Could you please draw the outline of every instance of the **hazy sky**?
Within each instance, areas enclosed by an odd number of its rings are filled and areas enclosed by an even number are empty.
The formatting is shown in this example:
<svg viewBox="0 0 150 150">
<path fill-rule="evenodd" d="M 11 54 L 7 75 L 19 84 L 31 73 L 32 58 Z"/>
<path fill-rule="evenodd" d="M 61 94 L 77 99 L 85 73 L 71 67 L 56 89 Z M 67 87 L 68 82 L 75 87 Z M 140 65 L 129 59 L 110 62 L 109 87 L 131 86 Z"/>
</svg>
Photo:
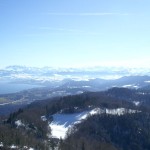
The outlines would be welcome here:
<svg viewBox="0 0 150 150">
<path fill-rule="evenodd" d="M 145 66 L 150 65 L 150 0 L 0 0 L 0 68 L 9 65 L 21 65 L 41 67 L 44 66 L 52 66 L 67 67 L 101 65 L 128 65 Z"/>
</svg>

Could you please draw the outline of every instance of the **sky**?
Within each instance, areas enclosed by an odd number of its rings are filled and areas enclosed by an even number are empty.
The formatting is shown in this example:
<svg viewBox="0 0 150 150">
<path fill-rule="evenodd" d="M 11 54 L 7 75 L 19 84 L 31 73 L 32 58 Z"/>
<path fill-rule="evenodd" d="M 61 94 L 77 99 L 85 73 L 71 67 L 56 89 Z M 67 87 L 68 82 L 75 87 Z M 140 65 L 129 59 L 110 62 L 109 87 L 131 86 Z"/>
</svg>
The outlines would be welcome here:
<svg viewBox="0 0 150 150">
<path fill-rule="evenodd" d="M 138 66 L 146 67 L 150 66 L 150 62 L 149 58 L 150 54 L 150 8 L 149 10 L 150 0 L 0 0 L 0 67 L 3 67 L 13 65 L 18 65 L 40 67 L 48 66 L 53 67 L 71 67 L 94 66 L 133 66 L 140 67 Z"/>
</svg>

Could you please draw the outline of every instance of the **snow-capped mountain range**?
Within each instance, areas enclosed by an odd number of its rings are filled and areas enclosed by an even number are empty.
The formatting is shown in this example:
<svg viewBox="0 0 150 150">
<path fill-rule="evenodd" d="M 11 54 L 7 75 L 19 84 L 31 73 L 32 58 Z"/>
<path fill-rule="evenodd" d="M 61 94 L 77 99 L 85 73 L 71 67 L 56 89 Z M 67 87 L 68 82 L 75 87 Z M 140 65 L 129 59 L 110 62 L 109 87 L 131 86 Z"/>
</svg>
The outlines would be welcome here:
<svg viewBox="0 0 150 150">
<path fill-rule="evenodd" d="M 51 92 L 56 96 L 61 94 L 56 94 L 59 93 L 67 93 L 67 95 L 74 94 L 79 94 L 84 92 L 85 91 L 99 91 L 108 89 L 113 87 L 138 88 L 149 86 L 150 86 L 150 73 L 149 69 L 139 68 L 130 68 L 110 67 L 106 67 L 72 68 L 54 68 L 48 67 L 38 68 L 34 67 L 16 66 L 9 66 L 5 68 L 0 70 L 0 94 L 5 93 L 12 93 L 20 91 L 24 89 L 31 89 L 29 88 L 40 87 L 47 87 L 52 90 Z M 11 91 L 12 88 L 10 87 L 14 87 L 13 89 L 17 88 L 17 90 L 13 90 Z M 7 82 L 10 85 L 6 85 Z M 29 84 L 32 87 L 28 87 Z M 26 84 L 24 88 L 24 85 L 21 84 Z M 17 86 L 20 85 L 19 87 Z"/>
<path fill-rule="evenodd" d="M 18 82 L 36 84 L 36 83 L 39 84 L 39 83 L 43 84 L 48 82 L 57 81 L 61 81 L 65 79 L 71 79 L 77 81 L 93 79 L 97 78 L 106 79 L 116 79 L 125 76 L 150 75 L 150 73 L 149 69 L 143 68 L 133 68 L 113 67 L 99 67 L 79 68 L 57 68 L 47 67 L 39 68 L 35 67 L 15 66 L 9 66 L 3 69 L 0 69 L 0 81 Z"/>
</svg>

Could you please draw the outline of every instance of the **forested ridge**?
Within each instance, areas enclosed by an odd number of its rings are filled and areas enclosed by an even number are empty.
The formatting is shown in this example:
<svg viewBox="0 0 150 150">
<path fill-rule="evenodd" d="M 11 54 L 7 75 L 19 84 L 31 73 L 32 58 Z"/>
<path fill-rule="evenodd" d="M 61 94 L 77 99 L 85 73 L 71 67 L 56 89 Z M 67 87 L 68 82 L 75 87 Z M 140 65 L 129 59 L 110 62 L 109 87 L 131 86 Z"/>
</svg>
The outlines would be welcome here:
<svg viewBox="0 0 150 150">
<path fill-rule="evenodd" d="M 150 119 L 149 102 L 150 98 L 149 93 L 144 95 L 140 100 L 137 94 L 140 91 L 137 91 L 126 89 L 115 88 L 107 91 L 101 92 L 86 92 L 79 95 L 60 97 L 35 102 L 27 106 L 26 108 L 20 109 L 14 113 L 11 114 L 7 117 L 1 117 L 0 124 L 0 142 L 2 142 L 4 146 L 3 149 L 6 149 L 13 144 L 18 146 L 18 149 L 23 149 L 24 146 L 32 147 L 37 150 L 44 149 L 52 149 L 57 148 L 61 150 L 116 150 L 146 150 L 150 149 Z M 132 114 L 128 113 L 123 115 L 112 115 L 104 113 L 105 114 L 97 114 L 90 116 L 85 120 L 79 124 L 77 124 L 72 128 L 68 131 L 66 139 L 55 139 L 50 137 L 51 133 L 51 129 L 48 125 L 53 119 L 52 115 L 58 113 L 63 113 L 68 114 L 72 113 L 81 112 L 85 110 L 93 109 L 95 108 L 108 108 L 106 109 L 123 108 L 135 110 L 138 112 Z M 139 106 L 135 106 L 133 101 L 141 100 L 141 104 Z M 45 116 L 47 120 L 43 121 L 41 118 L 41 116 Z M 17 125 L 16 121 L 21 121 L 21 126 Z"/>
</svg>

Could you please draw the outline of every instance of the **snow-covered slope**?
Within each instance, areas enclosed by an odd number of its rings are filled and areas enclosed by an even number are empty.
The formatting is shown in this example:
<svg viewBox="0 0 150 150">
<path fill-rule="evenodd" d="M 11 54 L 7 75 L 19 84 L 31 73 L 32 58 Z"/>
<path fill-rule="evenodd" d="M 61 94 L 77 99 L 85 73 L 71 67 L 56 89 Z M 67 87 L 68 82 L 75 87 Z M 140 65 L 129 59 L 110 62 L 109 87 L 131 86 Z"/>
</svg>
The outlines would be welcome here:
<svg viewBox="0 0 150 150">
<path fill-rule="evenodd" d="M 70 114 L 57 114 L 53 115 L 53 121 L 49 124 L 52 130 L 52 136 L 58 138 L 65 138 L 65 136 L 67 132 L 67 131 L 70 127 L 76 123 L 81 121 L 83 117 L 89 113 L 89 111 L 83 111 L 85 112 Z"/>
<path fill-rule="evenodd" d="M 137 111 L 135 110 L 127 109 L 123 108 L 111 109 L 104 109 L 96 108 L 88 111 L 84 111 L 80 113 L 66 114 L 60 114 L 62 113 L 54 114 L 53 117 L 53 121 L 48 125 L 51 127 L 52 131 L 52 137 L 56 138 L 60 138 L 64 139 L 67 133 L 68 129 L 72 127 L 74 125 L 78 123 L 79 123 L 87 118 L 87 117 L 92 115 L 105 113 L 113 115 L 122 115 L 126 113 L 134 113 Z"/>
</svg>

